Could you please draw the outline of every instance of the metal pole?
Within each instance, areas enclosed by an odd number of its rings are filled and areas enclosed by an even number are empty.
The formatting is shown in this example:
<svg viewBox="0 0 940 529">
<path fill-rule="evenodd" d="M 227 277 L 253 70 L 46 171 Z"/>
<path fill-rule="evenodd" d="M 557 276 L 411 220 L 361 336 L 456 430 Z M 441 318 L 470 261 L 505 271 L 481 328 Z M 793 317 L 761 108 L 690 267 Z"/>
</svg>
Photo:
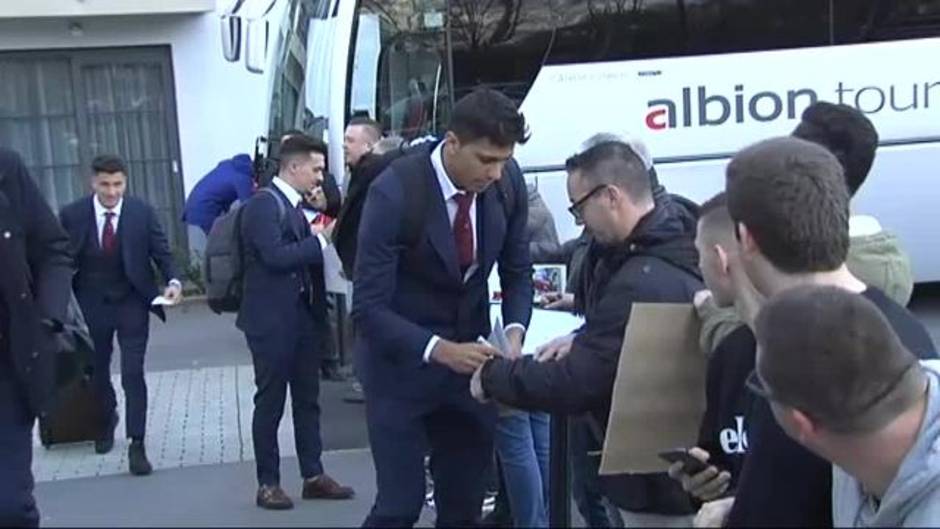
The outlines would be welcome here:
<svg viewBox="0 0 940 529">
<path fill-rule="evenodd" d="M 551 418 L 550 431 L 551 436 L 550 443 L 550 478 L 549 519 L 550 527 L 557 528 L 566 528 L 571 526 L 570 499 L 569 491 L 570 487 L 568 456 L 568 416 L 561 414 L 553 414 Z"/>
</svg>

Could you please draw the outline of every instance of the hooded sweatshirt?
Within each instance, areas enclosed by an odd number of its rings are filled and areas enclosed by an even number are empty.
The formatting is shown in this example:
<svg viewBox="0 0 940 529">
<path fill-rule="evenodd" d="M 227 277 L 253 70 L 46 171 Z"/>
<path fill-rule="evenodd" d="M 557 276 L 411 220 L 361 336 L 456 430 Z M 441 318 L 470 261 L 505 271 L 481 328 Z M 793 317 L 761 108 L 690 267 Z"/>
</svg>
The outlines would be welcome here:
<svg viewBox="0 0 940 529">
<path fill-rule="evenodd" d="M 927 402 L 924 418 L 917 439 L 900 466 L 896 475 L 880 501 L 864 491 L 862 486 L 857 480 L 837 466 L 833 466 L 833 524 L 838 527 L 940 527 L 940 360 L 922 361 L 928 379 Z"/>
<path fill-rule="evenodd" d="M 913 277 L 909 258 L 901 248 L 898 238 L 893 234 L 883 230 L 879 222 L 874 217 L 859 215 L 850 218 L 850 230 L 851 242 L 846 263 L 850 271 L 863 282 L 881 289 L 892 299 L 902 306 L 907 306 L 913 289 Z"/>
</svg>

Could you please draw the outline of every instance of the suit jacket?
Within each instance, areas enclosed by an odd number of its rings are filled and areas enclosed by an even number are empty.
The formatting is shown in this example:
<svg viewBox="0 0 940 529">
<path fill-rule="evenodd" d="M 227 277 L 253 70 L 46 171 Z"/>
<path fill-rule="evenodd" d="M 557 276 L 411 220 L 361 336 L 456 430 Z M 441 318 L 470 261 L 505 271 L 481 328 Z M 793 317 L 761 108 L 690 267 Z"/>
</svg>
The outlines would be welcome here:
<svg viewBox="0 0 940 529">
<path fill-rule="evenodd" d="M 143 200 L 130 196 L 125 196 L 118 221 L 117 234 L 121 249 L 121 257 L 125 274 L 135 293 L 147 304 L 160 294 L 156 281 L 152 263 L 156 265 L 165 281 L 180 277 L 173 259 L 165 232 L 153 208 Z M 78 200 L 64 207 L 59 215 L 63 226 L 69 235 L 73 257 L 79 258 L 82 253 L 96 248 L 100 245 L 93 201 L 94 194 Z M 166 316 L 162 307 L 151 307 L 151 311 L 164 321 Z M 75 280 L 76 294 L 82 294 L 79 282 Z"/>
<path fill-rule="evenodd" d="M 478 269 L 466 283 L 460 273 L 453 233 L 437 178 L 427 148 L 395 160 L 371 185 L 361 219 L 354 276 L 353 316 L 360 338 L 356 345 L 358 372 L 368 393 L 427 399 L 441 392 L 468 391 L 467 377 L 458 375 L 442 365 L 423 362 L 423 352 L 432 335 L 459 342 L 475 341 L 479 336 L 487 337 L 490 331 L 487 278 L 492 268 L 498 261 L 503 295 L 502 311 L 505 324 L 517 322 L 527 326 L 531 315 L 532 294 L 531 267 L 525 230 L 527 215 L 527 194 L 522 174 L 505 171 L 502 178 L 510 178 L 515 192 L 511 218 L 507 219 L 497 186 L 493 185 L 477 197 L 476 217 Z M 407 203 L 402 174 L 419 172 L 428 187 L 429 202 L 424 232 L 413 247 L 405 249 L 400 242 L 403 211 Z"/>
<path fill-rule="evenodd" d="M 260 335 L 289 332 L 301 325 L 323 324 L 326 318 L 326 304 L 321 243 L 317 237 L 312 236 L 306 223 L 277 187 L 272 185 L 275 195 L 265 192 L 258 192 L 245 204 L 241 219 L 241 232 L 245 255 L 244 272 L 244 292 L 236 324 L 247 335 Z M 306 314 L 299 311 L 299 299 L 309 304 L 313 312 L 313 320 Z M 284 204 L 285 216 L 281 219 L 275 197 Z M 306 284 L 308 290 L 307 299 L 300 298 Z"/>
<path fill-rule="evenodd" d="M 43 415 L 55 390 L 56 330 L 65 319 L 69 300 L 72 272 L 68 238 L 17 154 L 12 151 L 0 148 L 0 293 L 6 304 L 9 328 L 5 329 L 14 369 L 14 376 L 26 393 L 25 398 L 31 414 Z"/>
</svg>

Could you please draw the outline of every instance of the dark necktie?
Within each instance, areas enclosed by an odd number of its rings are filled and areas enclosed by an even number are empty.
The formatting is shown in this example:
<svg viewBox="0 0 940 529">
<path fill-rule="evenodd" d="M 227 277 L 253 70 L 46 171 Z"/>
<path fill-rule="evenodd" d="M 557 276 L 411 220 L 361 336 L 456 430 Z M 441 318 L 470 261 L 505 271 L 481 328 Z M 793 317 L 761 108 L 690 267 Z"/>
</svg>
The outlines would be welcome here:
<svg viewBox="0 0 940 529">
<path fill-rule="evenodd" d="M 113 220 L 116 215 L 113 211 L 107 211 L 105 214 L 105 223 L 102 234 L 101 243 L 102 250 L 109 255 L 114 252 L 116 245 L 116 237 Z"/>
<path fill-rule="evenodd" d="M 474 198 L 474 194 L 470 193 L 459 193 L 453 197 L 457 203 L 458 207 L 453 226 L 454 237 L 457 251 L 458 263 L 462 272 L 466 271 L 472 263 L 474 258 L 474 250 L 473 229 L 470 214 L 470 208 Z"/>
</svg>

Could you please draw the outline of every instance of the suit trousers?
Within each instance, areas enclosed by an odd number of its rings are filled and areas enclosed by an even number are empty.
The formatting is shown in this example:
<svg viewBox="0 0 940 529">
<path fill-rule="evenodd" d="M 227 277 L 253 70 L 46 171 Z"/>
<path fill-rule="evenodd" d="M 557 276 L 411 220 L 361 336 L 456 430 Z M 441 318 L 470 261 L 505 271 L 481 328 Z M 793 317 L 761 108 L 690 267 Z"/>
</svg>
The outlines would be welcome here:
<svg viewBox="0 0 940 529">
<path fill-rule="evenodd" d="M 34 421 L 27 409 L 25 397 L 12 379 L 0 373 L 0 527 L 38 527 L 39 515 L 33 493 L 34 482 L 31 470 L 32 448 L 32 429 Z"/>
<path fill-rule="evenodd" d="M 373 508 L 364 523 L 364 527 L 411 527 L 416 523 L 422 510 L 425 494 L 425 476 L 424 457 L 430 451 L 436 510 L 438 527 L 462 527 L 478 525 L 480 518 L 488 470 L 492 460 L 496 411 L 493 406 L 480 404 L 471 398 L 467 383 L 462 390 L 442 398 L 431 398 L 426 401 L 408 400 L 381 395 L 366 394 L 366 407 L 369 436 L 375 465 L 378 492 Z"/>
<path fill-rule="evenodd" d="M 306 479 L 315 477 L 323 473 L 321 458 L 322 446 L 320 433 L 319 380 L 319 369 L 322 357 L 322 340 L 319 334 L 327 332 L 322 322 L 316 322 L 307 304 L 298 300 L 298 311 L 302 311 L 298 320 L 305 323 L 292 327 L 285 327 L 267 335 L 246 335 L 254 366 L 256 390 L 252 423 L 253 444 L 259 485 L 280 485 L 280 462 L 277 432 L 284 410 L 288 388 L 290 389 L 296 450 L 300 466 L 301 476 Z"/>
<path fill-rule="evenodd" d="M 116 334 L 121 356 L 121 382 L 125 395 L 125 426 L 127 438 L 143 440 L 145 435 L 148 393 L 144 375 L 145 354 L 149 337 L 149 305 L 136 295 L 131 294 L 118 301 L 94 299 L 79 294 L 78 298 L 90 330 L 96 353 L 93 362 L 93 382 L 99 404 L 103 431 L 115 427 L 110 421 L 116 407 L 116 397 L 110 374 L 113 350 L 113 342 Z"/>
</svg>

